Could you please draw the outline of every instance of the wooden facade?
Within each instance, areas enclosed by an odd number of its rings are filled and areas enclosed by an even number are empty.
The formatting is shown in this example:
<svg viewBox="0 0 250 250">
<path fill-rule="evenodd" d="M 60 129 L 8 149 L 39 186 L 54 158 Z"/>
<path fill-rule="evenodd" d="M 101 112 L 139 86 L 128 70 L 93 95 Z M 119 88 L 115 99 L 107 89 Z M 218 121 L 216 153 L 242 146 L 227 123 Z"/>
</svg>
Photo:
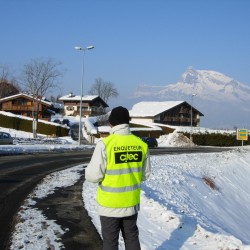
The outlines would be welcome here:
<svg viewBox="0 0 250 250">
<path fill-rule="evenodd" d="M 131 114 L 130 112 L 131 117 L 131 121 L 139 122 L 154 123 L 164 124 L 172 126 L 191 126 L 195 127 L 200 126 L 200 120 L 201 116 L 205 116 L 201 112 L 196 109 L 186 102 L 184 101 L 176 102 L 176 105 L 169 105 L 172 107 L 168 107 L 168 102 L 143 102 L 142 105 L 142 110 L 148 110 L 148 112 L 137 114 L 133 111 L 133 107 Z M 157 109 L 157 105 L 161 108 L 162 109 Z M 149 110 L 156 110 L 150 113 Z M 173 104 L 173 102 L 169 102 L 169 103 Z"/>
<path fill-rule="evenodd" d="M 194 108 L 189 105 L 188 103 L 184 102 L 183 103 L 164 112 L 160 114 L 154 118 L 154 122 L 157 123 L 165 124 L 175 126 L 190 126 L 191 122 L 191 118 L 192 120 L 192 126 L 196 127 L 200 125 L 200 117 L 204 115 L 203 114 Z M 191 114 L 192 111 L 192 116 Z"/>
<path fill-rule="evenodd" d="M 23 93 L 11 96 L 0 99 L 0 110 L 13 113 L 13 114 L 20 115 L 28 117 L 32 117 L 35 116 L 35 112 L 37 109 L 37 100 L 35 99 L 31 96 L 27 94 L 21 94 Z M 52 105 L 51 103 L 42 100 L 40 101 L 39 99 L 38 104 L 38 119 L 46 120 L 50 120 L 51 113 L 49 111 Z"/>
<path fill-rule="evenodd" d="M 82 116 L 85 117 L 101 115 L 105 113 L 105 108 L 109 107 L 108 106 L 99 96 L 83 96 L 82 99 Z M 80 96 L 76 96 L 72 94 L 69 94 L 69 95 L 58 98 L 63 102 L 64 106 L 64 112 L 66 116 L 75 116 L 80 115 Z"/>
</svg>

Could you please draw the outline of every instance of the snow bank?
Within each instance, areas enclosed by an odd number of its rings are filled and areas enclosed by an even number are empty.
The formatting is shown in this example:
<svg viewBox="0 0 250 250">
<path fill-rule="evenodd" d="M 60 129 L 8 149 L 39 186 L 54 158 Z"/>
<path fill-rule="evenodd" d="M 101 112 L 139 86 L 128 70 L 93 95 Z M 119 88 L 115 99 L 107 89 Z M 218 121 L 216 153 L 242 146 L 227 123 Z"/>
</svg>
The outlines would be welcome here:
<svg viewBox="0 0 250 250">
<path fill-rule="evenodd" d="M 181 133 L 177 131 L 173 131 L 175 132 L 169 134 L 160 136 L 158 140 L 157 138 L 159 148 L 160 147 L 177 147 L 175 146 L 182 147 L 188 147 L 196 145 L 188 138 Z"/>
</svg>

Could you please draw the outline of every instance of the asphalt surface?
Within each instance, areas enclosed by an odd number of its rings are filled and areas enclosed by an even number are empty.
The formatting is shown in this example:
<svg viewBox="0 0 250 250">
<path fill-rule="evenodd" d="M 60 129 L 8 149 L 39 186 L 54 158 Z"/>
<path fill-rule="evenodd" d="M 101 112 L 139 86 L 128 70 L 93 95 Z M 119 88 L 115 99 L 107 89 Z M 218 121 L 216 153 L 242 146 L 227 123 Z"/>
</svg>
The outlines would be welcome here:
<svg viewBox="0 0 250 250">
<path fill-rule="evenodd" d="M 97 250 L 102 249 L 102 240 L 99 234 L 96 229 L 93 225 L 89 216 L 87 212 L 84 208 L 84 204 L 82 198 L 82 190 L 84 179 L 84 172 L 82 172 L 82 176 L 80 180 L 73 186 L 58 189 L 54 194 L 50 195 L 44 199 L 38 200 L 38 203 L 34 206 L 37 208 L 49 219 L 54 220 L 64 229 L 70 229 L 68 230 L 63 230 L 67 232 L 62 236 L 62 242 L 66 249 L 71 249 L 78 250 L 76 249 Z"/>
<path fill-rule="evenodd" d="M 4 156 L 0 157 L 0 249 L 5 250 L 9 249 L 10 236 L 16 221 L 16 215 L 22 203 L 28 195 L 45 176 L 53 172 L 68 168 L 80 164 L 88 163 L 93 151 L 79 151 L 78 152 L 39 154 L 11 156 Z M 84 171 L 80 180 L 73 186 L 66 188 L 60 188 L 52 195 L 50 195 L 44 199 L 39 200 L 35 206 L 45 214 L 47 218 L 54 220 L 64 229 L 70 229 L 62 236 L 62 242 L 65 246 L 65 249 L 75 249 L 96 250 L 101 249 L 102 241 L 84 207 L 82 199 L 82 184 L 84 180 Z M 193 153 L 202 152 L 218 152 L 231 149 L 225 148 L 205 148 L 195 147 L 193 148 L 164 148 L 150 149 L 151 155 L 164 154 Z"/>
<path fill-rule="evenodd" d="M 0 157 L 0 249 L 2 250 L 9 249 L 9 242 L 11 233 L 15 224 L 15 216 L 23 202 L 28 195 L 45 176 L 53 172 L 68 168 L 76 165 L 85 163 L 89 161 L 93 151 L 83 151 L 81 152 L 57 153 L 10 156 L 6 156 Z M 71 192 L 69 202 L 72 201 L 71 197 L 81 196 L 81 190 L 77 188 L 67 192 Z M 71 213 L 74 214 L 77 208 L 73 207 Z M 68 199 L 63 199 L 57 204 L 64 204 L 62 203 Z M 92 224 L 92 228 L 88 230 L 96 230 Z M 56 192 L 59 196 L 62 190 Z M 83 214 L 84 207 L 80 206 Z M 81 248 L 69 248 L 66 249 L 83 249 Z M 80 180 L 84 181 L 84 174 Z M 53 197 L 50 201 L 53 202 Z M 60 208 L 63 209 L 62 205 Z M 49 195 L 48 199 L 50 199 Z"/>
</svg>

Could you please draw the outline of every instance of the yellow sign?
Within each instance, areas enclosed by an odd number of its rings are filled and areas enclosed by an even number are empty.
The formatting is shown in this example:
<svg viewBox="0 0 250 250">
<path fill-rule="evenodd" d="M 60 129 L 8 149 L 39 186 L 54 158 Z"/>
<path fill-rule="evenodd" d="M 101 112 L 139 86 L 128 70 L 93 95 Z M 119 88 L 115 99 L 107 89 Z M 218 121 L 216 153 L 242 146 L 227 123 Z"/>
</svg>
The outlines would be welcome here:
<svg viewBox="0 0 250 250">
<path fill-rule="evenodd" d="M 248 140 L 248 130 L 246 129 L 237 129 L 237 140 L 246 140 L 244 141 Z"/>
</svg>

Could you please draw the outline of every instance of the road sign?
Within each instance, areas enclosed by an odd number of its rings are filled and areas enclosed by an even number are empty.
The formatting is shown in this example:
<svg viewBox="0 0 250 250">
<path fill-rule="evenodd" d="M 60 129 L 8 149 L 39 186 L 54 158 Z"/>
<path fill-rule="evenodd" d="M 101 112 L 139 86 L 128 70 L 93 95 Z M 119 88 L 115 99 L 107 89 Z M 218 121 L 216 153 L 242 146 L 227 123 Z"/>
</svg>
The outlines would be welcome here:
<svg viewBox="0 0 250 250">
<path fill-rule="evenodd" d="M 248 130 L 246 129 L 240 128 L 242 129 L 237 129 L 237 140 L 241 140 L 244 141 L 248 140 Z"/>
</svg>

